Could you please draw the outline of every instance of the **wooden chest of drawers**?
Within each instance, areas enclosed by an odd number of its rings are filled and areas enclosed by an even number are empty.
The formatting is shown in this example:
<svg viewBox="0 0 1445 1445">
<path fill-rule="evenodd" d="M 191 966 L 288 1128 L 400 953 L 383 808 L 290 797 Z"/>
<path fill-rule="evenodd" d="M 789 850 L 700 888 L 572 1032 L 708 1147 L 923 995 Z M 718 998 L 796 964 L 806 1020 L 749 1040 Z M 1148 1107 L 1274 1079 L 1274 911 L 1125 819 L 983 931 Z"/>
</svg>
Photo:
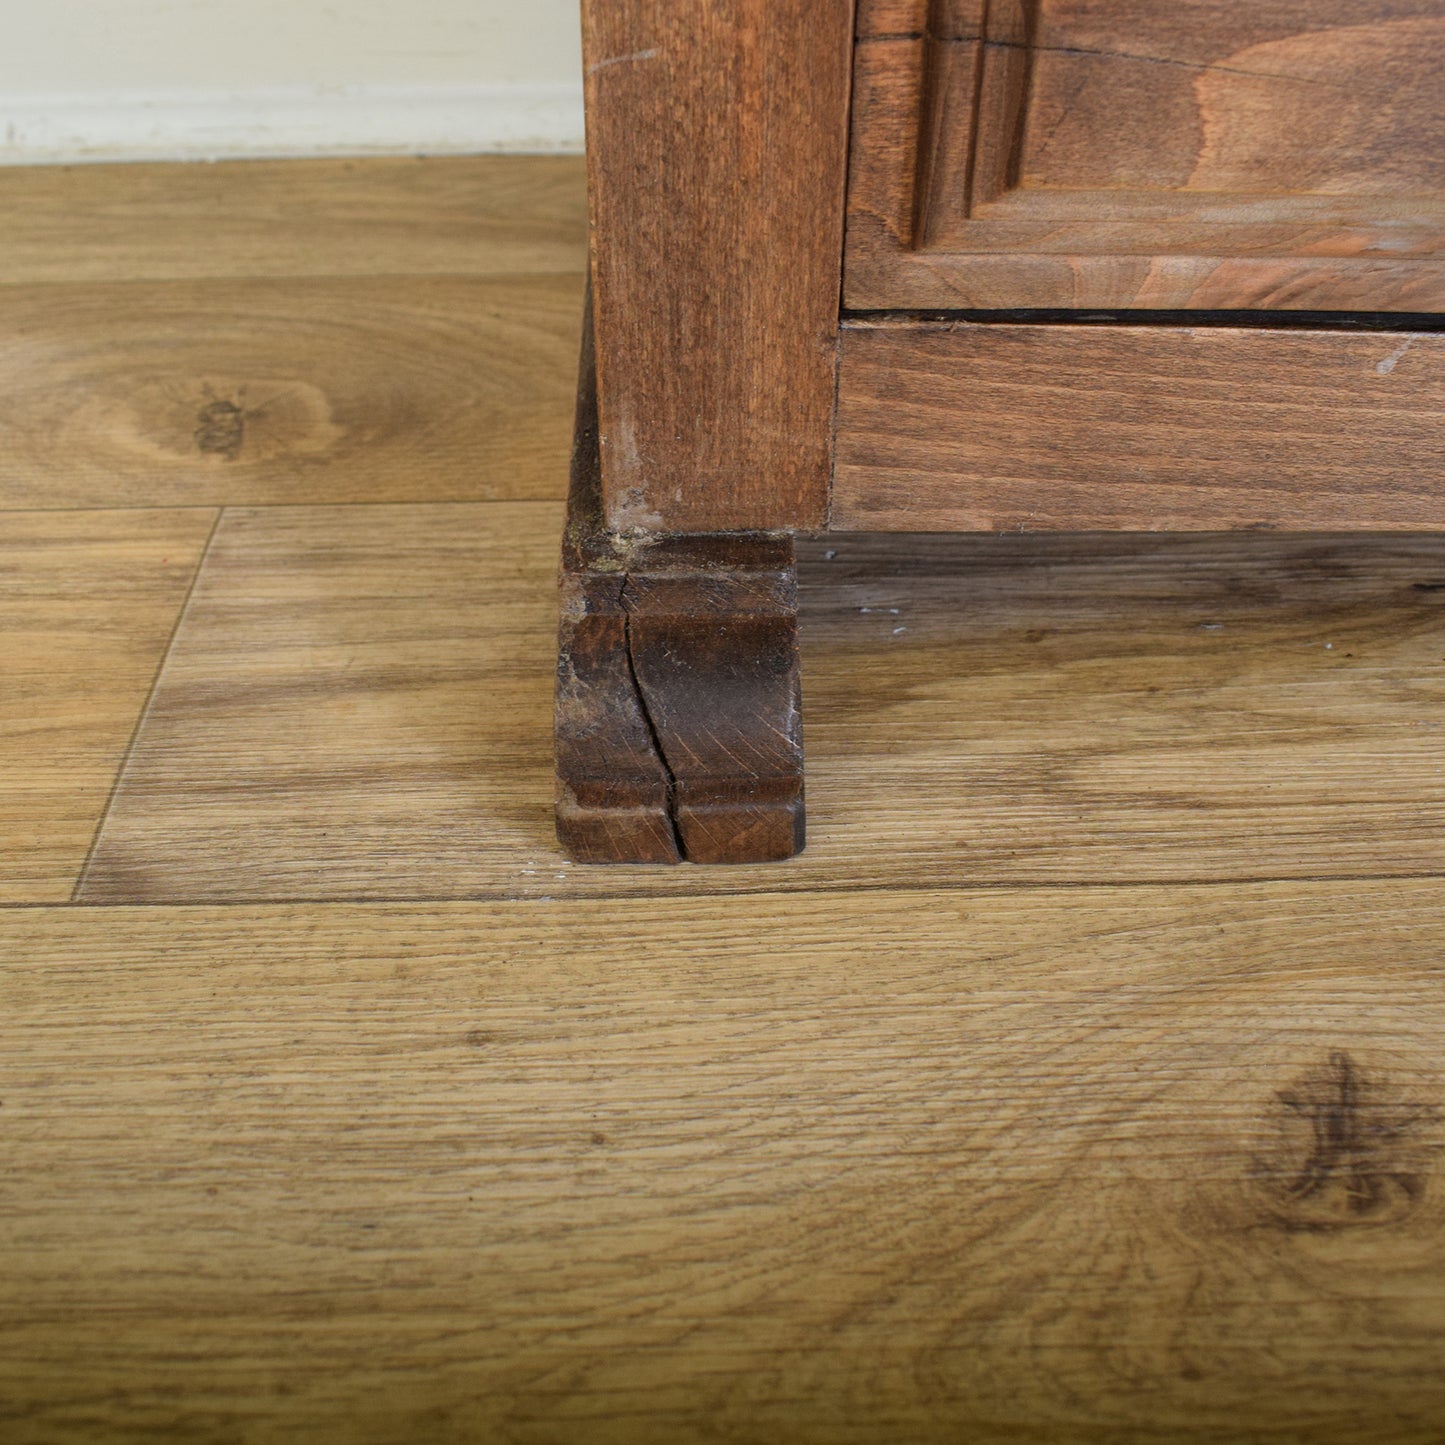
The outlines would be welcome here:
<svg viewBox="0 0 1445 1445">
<path fill-rule="evenodd" d="M 834 530 L 1442 528 L 1445 505 L 1445 0 L 857 0 L 585 0 L 593 318 L 583 370 L 558 689 L 559 832 L 580 859 L 737 861 L 785 856 L 802 844 L 802 768 L 790 534 Z"/>
</svg>

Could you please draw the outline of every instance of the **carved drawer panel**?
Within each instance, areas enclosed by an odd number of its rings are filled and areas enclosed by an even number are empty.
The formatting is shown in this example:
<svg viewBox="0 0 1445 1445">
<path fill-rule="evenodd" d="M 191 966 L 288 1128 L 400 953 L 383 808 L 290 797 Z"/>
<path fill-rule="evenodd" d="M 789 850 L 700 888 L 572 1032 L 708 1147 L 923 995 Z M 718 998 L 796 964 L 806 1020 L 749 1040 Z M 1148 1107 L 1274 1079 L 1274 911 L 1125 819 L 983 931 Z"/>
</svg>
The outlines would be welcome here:
<svg viewBox="0 0 1445 1445">
<path fill-rule="evenodd" d="M 1436 311 L 1445 309 L 1445 0 L 865 0 L 858 19 L 844 299 L 854 309 L 1066 307 Z"/>
</svg>

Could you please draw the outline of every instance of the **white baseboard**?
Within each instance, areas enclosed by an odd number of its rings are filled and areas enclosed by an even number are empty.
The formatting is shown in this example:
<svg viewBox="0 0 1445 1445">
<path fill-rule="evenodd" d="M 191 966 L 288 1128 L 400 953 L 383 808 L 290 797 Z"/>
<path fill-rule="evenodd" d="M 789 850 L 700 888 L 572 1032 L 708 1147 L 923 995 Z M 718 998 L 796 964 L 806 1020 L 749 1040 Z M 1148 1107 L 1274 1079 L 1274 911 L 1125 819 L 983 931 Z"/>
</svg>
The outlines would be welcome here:
<svg viewBox="0 0 1445 1445">
<path fill-rule="evenodd" d="M 497 152 L 579 152 L 584 144 L 580 80 L 576 86 L 484 84 L 473 86 L 361 87 L 338 90 L 277 88 L 230 92 L 203 90 L 128 91 L 111 94 L 0 96 L 0 165 L 114 161 L 210 160 L 293 156 Z"/>
</svg>

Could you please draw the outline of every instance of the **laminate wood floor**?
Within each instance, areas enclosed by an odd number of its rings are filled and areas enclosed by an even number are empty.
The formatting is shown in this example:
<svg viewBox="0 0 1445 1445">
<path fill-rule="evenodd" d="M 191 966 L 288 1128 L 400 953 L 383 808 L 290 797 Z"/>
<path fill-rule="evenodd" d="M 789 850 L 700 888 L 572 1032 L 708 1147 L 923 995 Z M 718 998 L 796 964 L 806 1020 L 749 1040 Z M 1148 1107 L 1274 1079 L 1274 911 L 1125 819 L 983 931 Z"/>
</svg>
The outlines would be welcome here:
<svg viewBox="0 0 1445 1445">
<path fill-rule="evenodd" d="M 1429 1442 L 1445 1439 L 1445 722 L 1445 538 L 1395 536 L 840 538 L 805 545 L 802 572 L 810 848 L 795 862 L 761 869 L 576 869 L 550 839 L 549 717 L 557 550 L 585 234 L 576 160 L 490 159 L 0 171 L 0 1441 L 688 1441 Z"/>
</svg>

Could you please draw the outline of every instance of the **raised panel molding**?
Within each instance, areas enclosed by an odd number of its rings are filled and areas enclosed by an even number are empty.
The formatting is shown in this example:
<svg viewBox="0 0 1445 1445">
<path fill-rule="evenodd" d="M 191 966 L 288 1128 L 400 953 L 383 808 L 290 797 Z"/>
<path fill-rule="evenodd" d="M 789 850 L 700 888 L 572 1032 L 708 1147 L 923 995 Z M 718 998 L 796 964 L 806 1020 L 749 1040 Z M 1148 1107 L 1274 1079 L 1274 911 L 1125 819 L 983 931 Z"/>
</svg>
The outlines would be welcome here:
<svg viewBox="0 0 1445 1445">
<path fill-rule="evenodd" d="M 1445 0 L 1268 0 L 1248 8 L 1191 0 L 1164 7 L 1136 0 L 1102 6 L 1082 0 L 879 0 L 859 13 L 845 298 L 850 308 L 1178 307 L 1429 311 L 1445 306 Z"/>
</svg>

